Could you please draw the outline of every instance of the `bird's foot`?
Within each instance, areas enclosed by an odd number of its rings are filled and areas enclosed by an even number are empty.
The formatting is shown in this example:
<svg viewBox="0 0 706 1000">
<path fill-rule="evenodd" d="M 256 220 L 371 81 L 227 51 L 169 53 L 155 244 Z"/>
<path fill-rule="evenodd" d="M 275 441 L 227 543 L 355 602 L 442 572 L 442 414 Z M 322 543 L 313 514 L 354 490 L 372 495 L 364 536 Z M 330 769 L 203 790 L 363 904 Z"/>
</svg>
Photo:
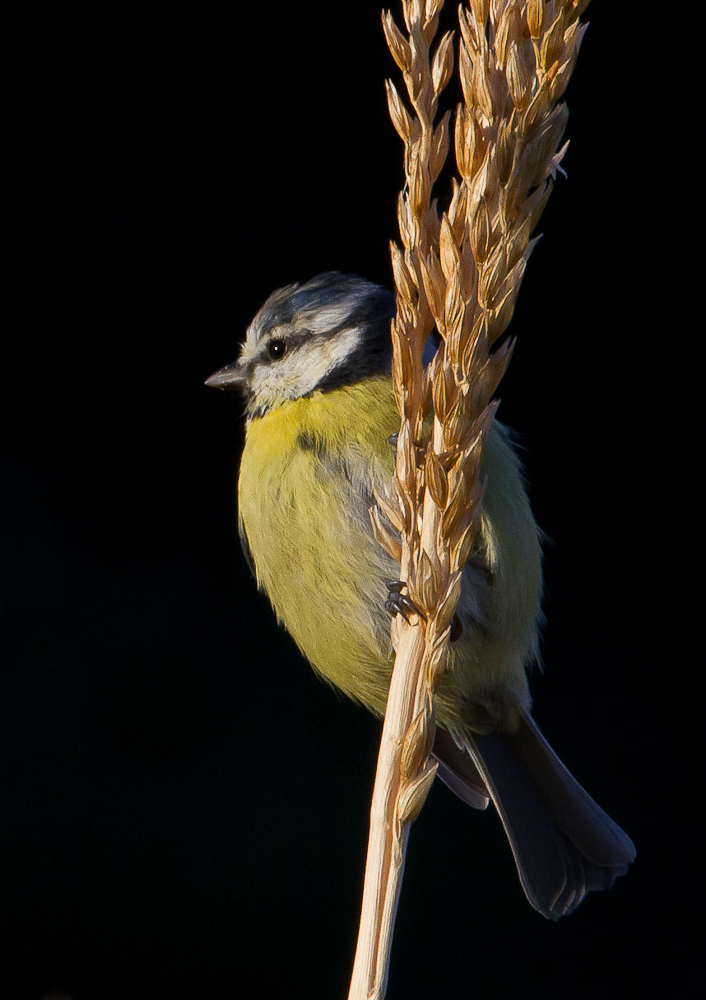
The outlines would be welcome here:
<svg viewBox="0 0 706 1000">
<path fill-rule="evenodd" d="M 424 617 L 409 596 L 401 592 L 407 585 L 402 581 L 387 581 L 388 596 L 385 602 L 385 608 L 393 617 L 399 613 L 410 625 L 410 615 L 415 615 L 421 618 Z M 455 613 L 451 626 L 449 641 L 453 643 L 459 640 L 463 633 L 463 626 L 459 617 Z"/>
<path fill-rule="evenodd" d="M 413 444 L 418 462 L 422 464 L 426 452 L 427 444 L 423 441 L 413 440 Z M 388 437 L 388 442 L 393 448 L 397 447 L 399 432 L 395 432 Z"/>
<path fill-rule="evenodd" d="M 402 616 L 408 624 L 411 624 L 409 615 L 423 616 L 409 596 L 401 592 L 406 587 L 406 583 L 402 581 L 391 581 L 387 583 L 388 596 L 385 602 L 385 607 L 391 615 L 393 617 L 398 614 Z"/>
</svg>

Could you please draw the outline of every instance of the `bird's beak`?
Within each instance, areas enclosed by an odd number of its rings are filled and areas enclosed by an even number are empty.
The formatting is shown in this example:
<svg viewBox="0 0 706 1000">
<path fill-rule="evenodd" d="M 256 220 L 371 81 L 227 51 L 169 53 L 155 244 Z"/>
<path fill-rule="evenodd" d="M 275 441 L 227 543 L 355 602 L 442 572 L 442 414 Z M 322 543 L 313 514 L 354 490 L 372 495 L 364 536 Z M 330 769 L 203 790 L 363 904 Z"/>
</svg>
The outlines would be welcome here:
<svg viewBox="0 0 706 1000">
<path fill-rule="evenodd" d="M 246 374 L 239 361 L 235 361 L 212 374 L 209 378 L 205 380 L 205 385 L 216 388 L 229 390 L 241 388 L 246 380 Z"/>
</svg>

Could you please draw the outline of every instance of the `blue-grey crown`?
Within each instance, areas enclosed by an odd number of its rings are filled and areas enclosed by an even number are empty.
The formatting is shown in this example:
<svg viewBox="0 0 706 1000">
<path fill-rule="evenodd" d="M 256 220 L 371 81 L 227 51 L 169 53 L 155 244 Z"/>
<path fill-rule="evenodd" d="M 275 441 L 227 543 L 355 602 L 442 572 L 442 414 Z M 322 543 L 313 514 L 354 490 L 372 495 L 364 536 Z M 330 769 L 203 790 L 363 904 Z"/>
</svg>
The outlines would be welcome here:
<svg viewBox="0 0 706 1000">
<path fill-rule="evenodd" d="M 390 371 L 391 361 L 390 323 L 396 312 L 395 296 L 387 289 L 354 275 L 331 271 L 323 273 L 304 283 L 288 285 L 273 292 L 258 312 L 253 323 L 259 340 L 275 328 L 285 326 L 324 337 L 335 336 L 339 331 L 354 327 L 361 331 L 361 339 L 357 348 L 342 365 L 333 370 L 317 388 L 326 390 L 376 374 Z"/>
</svg>

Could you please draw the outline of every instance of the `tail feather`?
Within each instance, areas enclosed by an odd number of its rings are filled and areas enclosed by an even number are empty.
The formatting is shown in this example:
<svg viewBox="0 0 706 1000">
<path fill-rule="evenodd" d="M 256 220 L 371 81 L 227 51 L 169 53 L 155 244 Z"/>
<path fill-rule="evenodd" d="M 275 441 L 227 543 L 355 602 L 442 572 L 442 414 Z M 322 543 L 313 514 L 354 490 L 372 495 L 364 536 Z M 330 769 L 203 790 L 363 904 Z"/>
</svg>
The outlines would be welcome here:
<svg viewBox="0 0 706 1000">
<path fill-rule="evenodd" d="M 460 750 L 446 733 L 438 732 L 433 754 L 441 761 L 440 776 L 464 800 L 476 806 L 489 796 L 498 810 L 510 842 L 523 888 L 531 905 L 546 917 L 556 919 L 574 911 L 588 891 L 609 889 L 617 877 L 624 874 L 636 854 L 632 842 L 577 782 L 549 746 L 531 717 L 524 716 L 517 734 L 508 735 L 497 732 L 486 735 L 472 735 L 467 754 Z"/>
<path fill-rule="evenodd" d="M 598 866 L 609 868 L 616 866 L 618 857 L 623 859 L 624 869 L 615 876 L 625 874 L 628 865 L 635 858 L 635 848 L 630 838 L 598 805 L 568 770 L 549 745 L 530 715 L 525 715 L 517 733 L 504 738 L 517 758 L 522 761 L 529 775 L 537 787 L 560 828 L 572 841 L 583 855 Z"/>
</svg>

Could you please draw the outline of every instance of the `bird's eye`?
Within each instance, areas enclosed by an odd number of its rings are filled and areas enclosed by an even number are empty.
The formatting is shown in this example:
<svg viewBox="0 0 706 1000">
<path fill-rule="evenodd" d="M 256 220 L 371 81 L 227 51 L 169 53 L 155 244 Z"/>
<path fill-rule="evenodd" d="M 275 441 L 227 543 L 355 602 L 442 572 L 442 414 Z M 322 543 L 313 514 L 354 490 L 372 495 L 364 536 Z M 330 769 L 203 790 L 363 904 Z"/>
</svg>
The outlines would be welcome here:
<svg viewBox="0 0 706 1000">
<path fill-rule="evenodd" d="M 269 342 L 267 349 L 270 360 L 280 360 L 285 356 L 287 348 L 286 342 L 280 339 L 276 339 Z"/>
</svg>

